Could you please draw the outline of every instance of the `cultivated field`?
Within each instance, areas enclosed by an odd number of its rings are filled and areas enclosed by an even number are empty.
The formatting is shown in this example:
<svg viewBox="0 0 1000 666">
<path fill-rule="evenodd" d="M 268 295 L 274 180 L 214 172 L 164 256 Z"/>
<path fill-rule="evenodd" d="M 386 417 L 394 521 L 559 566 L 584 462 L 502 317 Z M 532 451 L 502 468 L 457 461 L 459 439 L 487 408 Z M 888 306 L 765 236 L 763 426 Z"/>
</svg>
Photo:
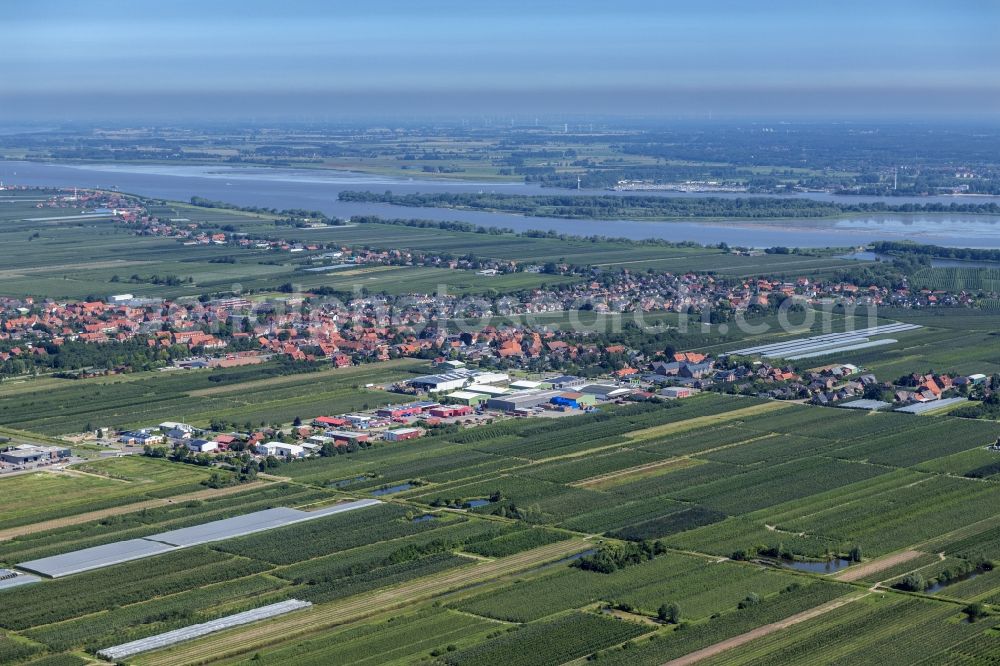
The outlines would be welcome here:
<svg viewBox="0 0 1000 666">
<path fill-rule="evenodd" d="M 233 423 L 288 423 L 297 416 L 305 417 L 326 413 L 340 413 L 381 405 L 398 399 L 384 392 L 364 389 L 365 385 L 392 381 L 424 369 L 427 363 L 412 359 L 402 359 L 382 363 L 286 375 L 269 376 L 269 364 L 226 369 L 141 373 L 77 380 L 47 382 L 34 391 L 29 383 L 24 390 L 0 392 L 0 425 L 48 434 L 80 433 L 86 426 L 123 428 L 155 425 L 166 420 L 177 420 L 206 427 L 213 418 Z"/>
<path fill-rule="evenodd" d="M 855 412 L 713 394 L 668 403 L 617 405 L 569 418 L 509 420 L 332 458 L 283 464 L 275 473 L 290 480 L 155 506 L 95 519 L 89 493 L 119 484 L 130 502 L 191 488 L 200 469 L 144 459 L 89 462 L 75 472 L 79 496 L 47 519 L 82 517 L 0 542 L 0 563 L 10 565 L 125 539 L 138 538 L 276 506 L 311 507 L 401 484 L 381 505 L 0 592 L 0 621 L 11 653 L 40 656 L 95 650 L 292 598 L 313 602 L 312 608 L 126 659 L 136 664 L 242 663 L 553 664 L 588 658 L 611 664 L 809 662 L 824 649 L 852 663 L 884 662 L 914 649 L 907 626 L 935 637 L 929 663 L 979 662 L 1000 650 L 989 621 L 962 623 L 964 605 L 980 601 L 988 615 L 1000 600 L 1000 577 L 989 564 L 1000 556 L 1000 484 L 962 475 L 984 465 L 985 445 L 1000 437 L 1000 424 L 947 417 Z M 574 558 L 659 542 L 656 552 L 608 570 L 573 566 Z M 919 574 L 923 597 L 910 597 L 892 586 Z M 854 555 L 862 560 L 834 574 L 825 562 Z M 675 605 L 680 625 L 655 619 L 669 605 Z M 293 380 L 283 377 L 262 380 L 269 390 L 280 391 Z M 37 507 L 13 520 L 40 519 Z M 206 386 L 204 400 L 226 395 Z"/>
</svg>

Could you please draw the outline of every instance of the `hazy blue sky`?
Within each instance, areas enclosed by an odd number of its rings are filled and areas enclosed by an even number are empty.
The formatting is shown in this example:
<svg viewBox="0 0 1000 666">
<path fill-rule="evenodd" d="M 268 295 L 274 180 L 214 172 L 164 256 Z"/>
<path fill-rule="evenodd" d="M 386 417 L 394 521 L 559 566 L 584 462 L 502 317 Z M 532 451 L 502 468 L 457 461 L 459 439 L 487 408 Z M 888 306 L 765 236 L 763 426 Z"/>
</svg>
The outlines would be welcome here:
<svg viewBox="0 0 1000 666">
<path fill-rule="evenodd" d="M 1000 116 L 1000 0 L 836 0 L 675 2 L 506 0 L 502 2 L 417 0 L 318 1 L 278 0 L 33 0 L 5 3 L 0 14 L 0 119 L 115 117 L 333 117 L 352 114 L 411 115 L 439 113 L 608 114 L 684 116 L 797 115 Z"/>
</svg>

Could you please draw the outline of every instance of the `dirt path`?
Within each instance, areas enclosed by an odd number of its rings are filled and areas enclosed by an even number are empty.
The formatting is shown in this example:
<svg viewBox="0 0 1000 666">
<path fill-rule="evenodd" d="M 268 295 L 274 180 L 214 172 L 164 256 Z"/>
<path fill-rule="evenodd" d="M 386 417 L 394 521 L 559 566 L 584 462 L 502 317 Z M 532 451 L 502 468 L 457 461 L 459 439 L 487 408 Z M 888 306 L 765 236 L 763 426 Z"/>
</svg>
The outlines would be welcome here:
<svg viewBox="0 0 1000 666">
<path fill-rule="evenodd" d="M 101 519 L 112 516 L 130 513 L 149 508 L 154 508 L 168 505 L 229 495 L 258 488 L 266 482 L 256 481 L 251 483 L 216 489 L 207 489 L 186 494 L 143 501 L 41 522 L 29 525 L 14 527 L 0 531 L 0 541 L 8 540 L 21 536 Z"/>
<path fill-rule="evenodd" d="M 724 445 L 645 464 L 602 474 L 570 483 L 568 485 L 578 487 L 592 487 L 598 489 L 607 482 L 618 483 L 632 476 L 643 477 L 646 473 L 665 467 L 682 465 L 686 463 L 690 465 L 697 464 L 693 459 L 704 454 L 747 444 L 774 437 L 776 433 L 768 433 L 729 444 Z M 583 453 L 589 453 L 592 449 Z"/>
<path fill-rule="evenodd" d="M 583 488 L 598 487 L 611 482 L 620 481 L 635 476 L 641 476 L 668 467 L 677 467 L 681 468 L 699 464 L 686 457 L 676 457 L 612 472 L 567 484 L 571 486 Z"/>
<path fill-rule="evenodd" d="M 581 539 L 571 539 L 488 562 L 477 563 L 407 582 L 398 586 L 315 606 L 295 613 L 213 635 L 190 643 L 134 657 L 129 662 L 147 666 L 161 666 L 197 663 L 201 664 L 253 651 L 260 647 L 367 617 L 380 612 L 404 606 L 474 584 L 529 570 L 546 563 L 563 558 L 591 547 L 590 543 Z"/>
<path fill-rule="evenodd" d="M 771 401 L 715 414 L 691 418 L 686 420 L 673 422 L 626 433 L 625 436 L 631 444 L 657 439 L 669 435 L 677 434 L 708 425 L 719 425 L 752 416 L 756 416 L 788 408 L 788 404 L 783 401 Z"/>
<path fill-rule="evenodd" d="M 764 527 L 769 531 L 783 534 L 787 534 L 799 537 L 805 537 L 807 533 L 803 532 L 794 532 L 786 530 L 779 528 L 775 525 L 765 524 Z"/>
<path fill-rule="evenodd" d="M 838 599 L 791 616 L 780 621 L 760 627 L 750 631 L 688 654 L 682 657 L 667 662 L 662 666 L 688 666 L 754 640 L 819 616 L 869 595 L 865 594 Z"/>
<path fill-rule="evenodd" d="M 914 550 L 907 550 L 902 552 L 876 559 L 867 563 L 857 566 L 849 567 L 833 577 L 836 579 L 845 582 L 850 582 L 859 580 L 873 574 L 914 559 L 924 554 L 922 552 Z"/>
</svg>

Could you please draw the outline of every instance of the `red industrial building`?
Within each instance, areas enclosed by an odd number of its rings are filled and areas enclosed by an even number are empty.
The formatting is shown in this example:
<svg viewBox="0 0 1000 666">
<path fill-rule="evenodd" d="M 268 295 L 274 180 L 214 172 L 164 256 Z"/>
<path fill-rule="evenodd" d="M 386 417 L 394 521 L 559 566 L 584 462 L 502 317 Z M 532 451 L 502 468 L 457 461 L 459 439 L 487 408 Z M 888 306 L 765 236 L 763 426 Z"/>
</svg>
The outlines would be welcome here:
<svg viewBox="0 0 1000 666">
<path fill-rule="evenodd" d="M 447 418 L 470 415 L 474 411 L 471 406 L 463 405 L 451 405 L 445 406 L 443 405 L 429 410 L 430 415 L 441 418 Z"/>
</svg>

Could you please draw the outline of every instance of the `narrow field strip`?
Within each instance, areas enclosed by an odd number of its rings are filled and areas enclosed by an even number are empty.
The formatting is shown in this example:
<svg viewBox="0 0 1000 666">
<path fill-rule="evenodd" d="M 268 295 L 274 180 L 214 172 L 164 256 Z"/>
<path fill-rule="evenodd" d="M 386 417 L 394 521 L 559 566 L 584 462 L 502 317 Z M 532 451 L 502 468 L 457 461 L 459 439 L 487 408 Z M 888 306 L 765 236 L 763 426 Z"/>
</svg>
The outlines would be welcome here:
<svg viewBox="0 0 1000 666">
<path fill-rule="evenodd" d="M 848 568 L 834 576 L 835 579 L 846 582 L 853 582 L 879 572 L 914 559 L 925 554 L 915 550 L 907 550 L 902 552 L 876 559 L 870 562 L 861 565 Z"/>
<path fill-rule="evenodd" d="M 137 659 L 136 663 L 148 666 L 161 666 L 205 663 L 247 652 L 300 634 L 309 633 L 363 618 L 370 615 L 423 600 L 462 587 L 530 569 L 542 564 L 563 558 L 587 549 L 592 545 L 580 538 L 552 544 L 493 561 L 473 564 L 451 571 L 406 583 L 396 587 L 360 595 L 330 604 L 318 605 L 295 615 L 213 636 L 210 640 L 194 642 L 177 648 L 148 654 Z"/>
<path fill-rule="evenodd" d="M 679 433 L 709 425 L 715 425 L 748 417 L 790 408 L 790 404 L 785 402 L 771 401 L 721 413 L 697 417 L 631 432 L 624 435 L 632 442 L 651 440 L 666 435 Z"/>
<path fill-rule="evenodd" d="M 682 657 L 667 662 L 662 666 L 689 666 L 749 642 L 803 622 L 807 621 L 867 596 L 870 593 L 866 593 L 845 598 L 837 599 L 800 613 L 796 614 L 777 622 L 762 626 L 750 631 L 688 654 Z"/>
<path fill-rule="evenodd" d="M 602 490 L 648 476 L 652 476 L 651 472 L 656 473 L 672 471 L 672 469 L 681 469 L 705 462 L 701 459 L 705 454 L 736 447 L 756 442 L 778 436 L 778 433 L 768 433 L 736 442 L 694 452 L 647 464 L 612 472 L 567 484 L 567 485 L 595 490 Z"/>
<path fill-rule="evenodd" d="M 608 485 L 617 485 L 626 481 L 631 480 L 635 477 L 642 477 L 652 472 L 663 471 L 662 468 L 681 469 L 692 466 L 698 463 L 689 457 L 676 457 L 612 472 L 566 484 L 573 487 L 596 489 L 599 490 Z"/>
</svg>

